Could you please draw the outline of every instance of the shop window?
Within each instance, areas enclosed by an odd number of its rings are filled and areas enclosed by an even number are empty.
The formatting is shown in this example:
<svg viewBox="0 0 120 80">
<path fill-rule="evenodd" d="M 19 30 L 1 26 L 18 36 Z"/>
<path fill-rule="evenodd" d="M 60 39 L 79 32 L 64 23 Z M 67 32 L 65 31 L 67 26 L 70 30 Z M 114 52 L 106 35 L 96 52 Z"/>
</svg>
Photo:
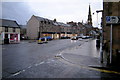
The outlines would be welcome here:
<svg viewBox="0 0 120 80">
<path fill-rule="evenodd" d="M 8 32 L 8 27 L 5 27 L 5 32 Z"/>
<path fill-rule="evenodd" d="M 5 38 L 8 38 L 8 34 L 5 34 Z"/>
<path fill-rule="evenodd" d="M 15 32 L 15 28 L 13 28 L 13 32 Z"/>
<path fill-rule="evenodd" d="M 10 34 L 10 40 L 14 40 L 14 34 Z"/>
</svg>

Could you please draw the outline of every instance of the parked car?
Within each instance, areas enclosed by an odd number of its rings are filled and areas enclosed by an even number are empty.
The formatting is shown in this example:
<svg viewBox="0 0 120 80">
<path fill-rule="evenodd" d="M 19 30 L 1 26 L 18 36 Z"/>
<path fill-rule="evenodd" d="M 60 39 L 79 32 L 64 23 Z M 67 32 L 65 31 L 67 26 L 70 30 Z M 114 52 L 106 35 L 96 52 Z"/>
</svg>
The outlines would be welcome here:
<svg viewBox="0 0 120 80">
<path fill-rule="evenodd" d="M 52 37 L 48 36 L 47 37 L 46 36 L 47 40 L 52 40 Z"/>
<path fill-rule="evenodd" d="M 82 36 L 82 39 L 87 39 L 87 36 Z"/>
<path fill-rule="evenodd" d="M 62 36 L 61 39 L 70 39 L 70 37 L 66 36 Z"/>
<path fill-rule="evenodd" d="M 77 36 L 77 38 L 82 38 L 82 36 Z"/>
<path fill-rule="evenodd" d="M 92 36 L 82 36 L 82 39 L 87 39 L 92 38 Z"/>
<path fill-rule="evenodd" d="M 70 38 L 72 39 L 70 40 L 78 40 L 78 37 L 74 36 Z"/>
<path fill-rule="evenodd" d="M 45 38 L 47 39 L 47 41 L 53 40 L 52 39 L 52 37 L 48 36 L 46 37 L 43 37 L 40 39 L 43 41 L 45 41 Z"/>
</svg>

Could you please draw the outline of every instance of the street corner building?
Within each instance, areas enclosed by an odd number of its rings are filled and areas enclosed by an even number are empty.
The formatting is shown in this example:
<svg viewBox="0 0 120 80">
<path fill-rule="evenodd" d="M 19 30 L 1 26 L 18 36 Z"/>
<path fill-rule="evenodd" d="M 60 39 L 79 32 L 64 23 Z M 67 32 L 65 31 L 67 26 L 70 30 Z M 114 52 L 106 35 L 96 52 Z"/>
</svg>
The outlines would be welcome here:
<svg viewBox="0 0 120 80">
<path fill-rule="evenodd" d="M 112 24 L 112 28 L 111 29 L 111 24 L 107 24 L 106 20 L 106 16 L 111 16 L 109 17 L 113 16 L 120 17 L 120 1 L 116 2 L 103 2 L 103 25 L 102 23 L 103 29 L 103 38 L 104 48 L 107 53 L 108 54 L 104 54 L 107 55 L 107 60 L 108 64 L 116 65 L 120 65 L 120 18 L 118 22 L 119 23 Z M 109 54 L 111 51 L 112 53 L 111 55 Z"/>
<path fill-rule="evenodd" d="M 20 28 L 17 22 L 13 20 L 1 19 L 0 20 L 0 44 L 4 44 L 15 43 L 19 43 L 20 41 Z"/>
<path fill-rule="evenodd" d="M 43 37 L 49 36 L 53 38 L 54 39 L 60 39 L 62 37 L 67 37 L 65 36 L 70 37 L 72 36 L 71 30 L 71 26 L 68 24 L 63 23 L 61 22 L 57 22 L 56 19 L 52 20 L 45 18 L 33 15 L 29 20 L 27 23 L 27 35 L 29 39 L 37 39 Z"/>
<path fill-rule="evenodd" d="M 93 27 L 91 23 L 91 25 L 87 24 L 86 24 L 79 22 L 78 23 L 76 22 L 70 21 L 72 22 L 67 22 L 66 24 L 62 22 L 57 22 L 57 21 L 56 19 L 52 20 L 45 18 L 33 15 L 28 21 L 27 24 L 27 35 L 28 39 L 38 39 L 44 37 L 48 37 L 49 35 L 52 39 L 56 39 L 69 38 L 73 36 L 80 36 L 82 34 L 86 36 L 91 34 L 92 31 L 93 33 Z"/>
</svg>

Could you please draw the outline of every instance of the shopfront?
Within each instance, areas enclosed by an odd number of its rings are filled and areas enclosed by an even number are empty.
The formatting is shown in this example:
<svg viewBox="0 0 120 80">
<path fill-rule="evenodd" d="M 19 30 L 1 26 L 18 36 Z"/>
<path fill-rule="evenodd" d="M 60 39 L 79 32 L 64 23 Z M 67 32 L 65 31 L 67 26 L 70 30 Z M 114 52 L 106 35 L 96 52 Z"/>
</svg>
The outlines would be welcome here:
<svg viewBox="0 0 120 80">
<path fill-rule="evenodd" d="M 20 34 L 18 33 L 14 33 L 6 32 L 2 32 L 1 35 L 2 44 L 15 43 L 19 43 L 20 41 Z"/>
</svg>

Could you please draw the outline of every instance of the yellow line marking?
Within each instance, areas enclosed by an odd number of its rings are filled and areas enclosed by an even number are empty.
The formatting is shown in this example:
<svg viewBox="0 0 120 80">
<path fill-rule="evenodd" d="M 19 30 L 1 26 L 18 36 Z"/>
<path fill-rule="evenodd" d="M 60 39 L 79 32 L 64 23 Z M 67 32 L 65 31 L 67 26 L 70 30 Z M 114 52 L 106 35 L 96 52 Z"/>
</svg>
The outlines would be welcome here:
<svg viewBox="0 0 120 80">
<path fill-rule="evenodd" d="M 107 73 L 112 73 L 120 75 L 120 72 L 110 70 L 100 69 L 89 67 L 76 64 L 69 62 L 65 60 L 61 62 L 63 62 L 69 64 L 73 66 L 80 67 L 86 69 L 97 71 Z M 60 59 L 59 58 L 59 60 L 60 60 Z"/>
<path fill-rule="evenodd" d="M 89 69 L 101 72 L 110 73 L 119 74 L 120 76 L 120 72 L 108 70 L 102 69 L 92 68 L 88 67 Z"/>
</svg>

